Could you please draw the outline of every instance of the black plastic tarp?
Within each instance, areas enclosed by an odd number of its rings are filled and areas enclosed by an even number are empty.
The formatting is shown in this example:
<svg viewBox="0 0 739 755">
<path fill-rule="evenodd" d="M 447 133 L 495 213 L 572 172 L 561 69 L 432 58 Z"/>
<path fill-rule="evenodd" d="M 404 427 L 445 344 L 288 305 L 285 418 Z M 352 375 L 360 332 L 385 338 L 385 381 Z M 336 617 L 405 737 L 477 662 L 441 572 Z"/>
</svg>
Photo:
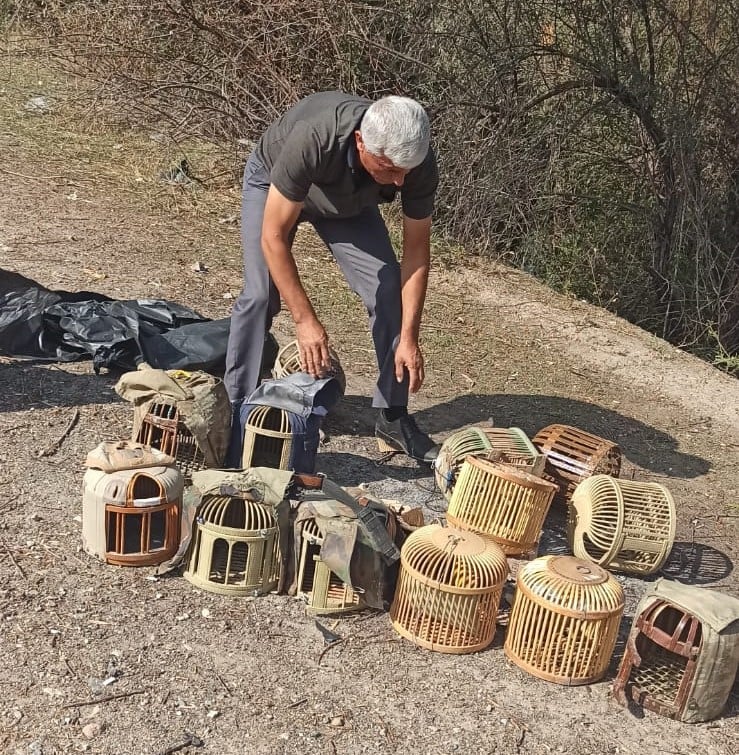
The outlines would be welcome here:
<svg viewBox="0 0 739 755">
<path fill-rule="evenodd" d="M 0 269 L 0 354 L 63 362 L 92 358 L 95 373 L 104 367 L 132 371 L 142 360 L 159 369 L 199 369 L 214 373 L 223 373 L 230 319 L 210 320 L 190 309 L 170 301 L 150 299 L 116 301 L 99 293 L 50 290 L 21 275 Z"/>
</svg>

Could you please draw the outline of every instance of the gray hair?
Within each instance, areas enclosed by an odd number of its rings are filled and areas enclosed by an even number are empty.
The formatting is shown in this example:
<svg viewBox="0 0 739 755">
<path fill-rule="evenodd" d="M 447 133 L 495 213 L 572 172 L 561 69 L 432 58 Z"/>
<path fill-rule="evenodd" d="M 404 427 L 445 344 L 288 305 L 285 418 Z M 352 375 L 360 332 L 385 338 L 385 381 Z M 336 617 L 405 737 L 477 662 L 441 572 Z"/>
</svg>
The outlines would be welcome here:
<svg viewBox="0 0 739 755">
<path fill-rule="evenodd" d="M 379 99 L 368 108 L 361 122 L 360 131 L 366 149 L 373 155 L 387 158 L 398 168 L 411 169 L 421 164 L 428 153 L 430 141 L 430 126 L 428 117 L 423 107 L 415 100 L 405 97 L 391 95 Z"/>
</svg>

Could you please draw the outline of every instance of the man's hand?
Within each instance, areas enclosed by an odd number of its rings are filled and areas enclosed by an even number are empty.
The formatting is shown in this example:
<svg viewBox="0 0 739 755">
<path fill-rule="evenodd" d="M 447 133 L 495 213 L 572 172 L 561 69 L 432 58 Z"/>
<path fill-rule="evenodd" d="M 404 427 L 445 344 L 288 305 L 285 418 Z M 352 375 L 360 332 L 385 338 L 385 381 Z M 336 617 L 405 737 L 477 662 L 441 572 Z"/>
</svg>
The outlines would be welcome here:
<svg viewBox="0 0 739 755">
<path fill-rule="evenodd" d="M 401 339 L 395 351 L 395 375 L 398 382 L 402 382 L 407 371 L 409 379 L 409 391 L 413 393 L 417 392 L 422 386 L 425 376 L 423 355 L 417 341 L 405 341 Z"/>
<path fill-rule="evenodd" d="M 303 322 L 295 324 L 301 364 L 302 369 L 316 379 L 325 377 L 330 367 L 330 356 L 328 346 L 328 337 L 325 330 L 319 320 L 315 318 L 310 318 Z"/>
</svg>

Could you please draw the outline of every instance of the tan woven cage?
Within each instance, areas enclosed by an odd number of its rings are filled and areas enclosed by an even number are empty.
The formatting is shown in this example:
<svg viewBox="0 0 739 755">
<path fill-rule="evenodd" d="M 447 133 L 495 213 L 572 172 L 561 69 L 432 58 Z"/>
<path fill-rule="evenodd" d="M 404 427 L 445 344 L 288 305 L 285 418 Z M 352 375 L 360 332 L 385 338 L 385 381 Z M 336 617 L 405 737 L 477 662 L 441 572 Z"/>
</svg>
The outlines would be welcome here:
<svg viewBox="0 0 739 755">
<path fill-rule="evenodd" d="M 624 593 L 619 583 L 600 566 L 568 556 L 543 556 L 523 565 L 517 575 L 515 596 L 504 646 L 505 653 L 518 666 L 537 677 L 560 684 L 577 685 L 595 681 L 604 676 L 614 649 L 624 605 Z"/>
<path fill-rule="evenodd" d="M 508 465 L 469 456 L 462 466 L 446 515 L 448 521 L 452 526 L 475 531 L 495 541 L 507 555 L 520 556 L 536 550 L 545 518 L 557 489 L 556 485 Z"/>
<path fill-rule="evenodd" d="M 255 596 L 267 593 L 276 587 L 279 575 L 278 532 L 276 519 L 271 508 L 263 504 L 235 496 L 206 495 L 199 506 L 190 551 L 188 566 L 183 575 L 192 584 L 212 592 L 240 596 Z"/>
<path fill-rule="evenodd" d="M 206 468 L 205 457 L 196 440 L 182 419 L 175 404 L 151 402 L 143 418 L 137 434 L 136 441 L 142 444 L 158 449 L 174 458 L 178 467 L 183 474 L 186 484 L 190 484 L 192 472 Z"/>
<path fill-rule="evenodd" d="M 398 633 L 420 646 L 435 651 L 457 654 L 473 652 L 487 647 L 493 639 L 503 584 L 508 574 L 508 566 L 504 553 L 496 544 L 471 532 L 433 524 L 421 528 L 409 535 L 401 550 L 401 566 L 394 599 L 390 611 L 393 626 Z"/>
<path fill-rule="evenodd" d="M 359 594 L 332 572 L 320 558 L 320 551 L 323 540 L 323 536 L 315 519 L 307 519 L 303 525 L 300 558 L 298 567 L 297 594 L 306 601 L 306 612 L 312 615 L 324 615 L 350 612 L 363 608 Z"/>
<path fill-rule="evenodd" d="M 710 720 L 720 715 L 730 695 L 739 663 L 739 602 L 736 598 L 703 588 L 672 582 L 662 579 L 639 602 L 613 689 L 614 696 L 622 705 L 628 705 L 629 699 L 650 710 L 673 719 L 694 723 Z"/>
<path fill-rule="evenodd" d="M 280 378 L 301 371 L 300 357 L 297 339 L 293 340 L 281 348 L 278 352 L 272 372 L 274 378 Z M 329 354 L 331 363 L 329 373 L 339 381 L 343 393 L 346 389 L 346 377 L 342 367 L 337 352 L 331 347 L 329 347 Z"/>
<path fill-rule="evenodd" d="M 605 475 L 594 475 L 578 485 L 573 494 L 572 503 L 574 510 L 569 529 L 570 546 L 577 557 L 590 560 L 608 569 L 646 575 L 656 572 L 668 558 L 674 541 L 676 522 L 675 504 L 669 491 L 661 484 L 621 480 Z"/>
<path fill-rule="evenodd" d="M 243 468 L 258 467 L 266 467 L 287 470 L 291 456 L 293 437 L 288 413 L 280 408 L 265 406 L 255 406 L 249 413 L 245 423 L 242 462 Z"/>
<path fill-rule="evenodd" d="M 83 503 L 83 538 L 87 551 L 111 564 L 122 566 L 146 566 L 160 564 L 174 556 L 180 544 L 180 522 L 183 479 L 179 469 L 173 467 L 151 467 L 141 470 L 128 469 L 107 473 L 98 469 L 88 469 L 84 476 Z"/>
<path fill-rule="evenodd" d="M 544 468 L 545 457 L 540 453 L 520 428 L 492 428 L 471 427 L 455 432 L 444 441 L 434 464 L 435 479 L 440 491 L 449 500 L 462 465 L 466 457 L 470 455 L 499 461 L 524 470 L 536 476 L 540 475 Z"/>
<path fill-rule="evenodd" d="M 560 489 L 554 500 L 561 504 L 568 504 L 577 485 L 589 476 L 600 473 L 618 477 L 621 466 L 621 453 L 618 445 L 608 440 L 568 425 L 552 424 L 540 430 L 532 440 L 546 457 L 545 471 L 558 484 Z"/>
</svg>

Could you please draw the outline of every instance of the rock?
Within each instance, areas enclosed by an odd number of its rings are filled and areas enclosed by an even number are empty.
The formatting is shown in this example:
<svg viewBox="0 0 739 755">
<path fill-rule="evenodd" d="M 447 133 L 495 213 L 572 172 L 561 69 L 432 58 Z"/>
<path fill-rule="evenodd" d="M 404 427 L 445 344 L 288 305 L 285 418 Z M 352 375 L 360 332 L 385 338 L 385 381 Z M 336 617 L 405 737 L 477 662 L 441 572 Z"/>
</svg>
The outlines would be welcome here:
<svg viewBox="0 0 739 755">
<path fill-rule="evenodd" d="M 342 727 L 344 724 L 344 720 L 343 716 L 334 716 L 330 721 L 330 726 L 335 727 Z"/>
<path fill-rule="evenodd" d="M 96 722 L 92 722 L 82 727 L 82 733 L 85 738 L 89 740 L 93 739 L 101 734 L 103 729 L 102 725 Z"/>
</svg>

